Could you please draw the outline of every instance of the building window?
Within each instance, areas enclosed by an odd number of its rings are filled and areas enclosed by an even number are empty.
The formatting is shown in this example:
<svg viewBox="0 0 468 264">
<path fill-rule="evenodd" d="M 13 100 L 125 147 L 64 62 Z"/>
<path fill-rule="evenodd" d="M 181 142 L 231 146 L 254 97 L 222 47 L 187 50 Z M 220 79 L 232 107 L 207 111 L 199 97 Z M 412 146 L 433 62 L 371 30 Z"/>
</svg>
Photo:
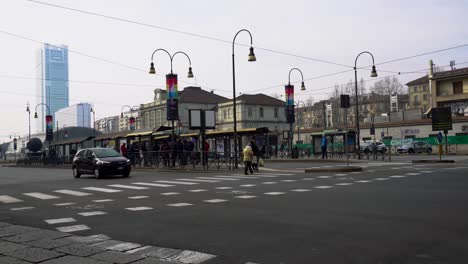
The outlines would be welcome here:
<svg viewBox="0 0 468 264">
<path fill-rule="evenodd" d="M 422 91 L 427 91 L 427 86 L 423 85 L 422 87 Z"/>
<path fill-rule="evenodd" d="M 264 110 L 265 109 L 261 108 L 259 110 L 259 117 L 262 118 L 264 117 Z"/>
<path fill-rule="evenodd" d="M 223 111 L 223 118 L 226 119 L 227 119 L 227 112 L 225 108 Z"/>
<path fill-rule="evenodd" d="M 414 103 L 418 103 L 419 102 L 419 98 L 418 95 L 415 95 L 414 97 L 414 101 L 413 99 Z"/>
<path fill-rule="evenodd" d="M 252 117 L 252 107 L 248 107 L 248 117 Z"/>
<path fill-rule="evenodd" d="M 426 94 L 423 95 L 423 100 L 426 101 L 428 100 L 428 95 Z"/>
<path fill-rule="evenodd" d="M 417 90 L 417 86 L 416 86 L 414 87 L 413 88 L 413 92 L 417 92 L 418 88 Z"/>
<path fill-rule="evenodd" d="M 278 118 L 278 108 L 274 108 L 274 117 L 277 118 Z"/>
<path fill-rule="evenodd" d="M 228 110 L 227 108 L 227 117 L 230 118 L 231 118 L 231 113 L 230 109 L 231 111 L 230 107 Z"/>
<path fill-rule="evenodd" d="M 463 94 L 463 85 L 462 81 L 456 81 L 458 82 L 453 82 L 453 94 Z"/>
</svg>

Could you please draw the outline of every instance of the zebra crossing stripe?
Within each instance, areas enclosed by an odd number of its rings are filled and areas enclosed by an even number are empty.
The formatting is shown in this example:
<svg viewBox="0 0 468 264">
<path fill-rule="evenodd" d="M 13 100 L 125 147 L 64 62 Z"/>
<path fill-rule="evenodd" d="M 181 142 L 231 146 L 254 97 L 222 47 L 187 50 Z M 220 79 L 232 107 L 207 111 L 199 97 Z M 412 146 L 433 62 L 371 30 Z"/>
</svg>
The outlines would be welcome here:
<svg viewBox="0 0 468 264">
<path fill-rule="evenodd" d="M 253 187 L 257 185 L 255 184 L 246 184 L 242 185 L 239 186 L 243 187 Z"/>
<path fill-rule="evenodd" d="M 0 195 L 0 202 L 5 203 L 11 203 L 22 202 L 22 200 L 6 195 Z"/>
<path fill-rule="evenodd" d="M 142 206 L 141 207 L 137 207 L 125 208 L 126 210 L 133 211 L 138 211 L 147 210 L 151 210 L 154 208 Z"/>
<path fill-rule="evenodd" d="M 84 188 L 80 188 L 82 189 L 94 191 L 109 193 L 121 192 L 122 190 L 111 189 L 107 188 L 95 187 L 82 187 Z"/>
<path fill-rule="evenodd" d="M 274 175 L 270 175 L 260 174 L 254 173 L 253 175 L 255 176 L 246 176 L 243 174 L 235 174 L 232 176 L 243 176 L 251 178 L 252 177 L 258 177 L 271 178 L 275 178 L 279 176 Z"/>
<path fill-rule="evenodd" d="M 167 204 L 167 206 L 175 207 L 179 207 L 190 206 L 194 204 L 186 203 L 175 203 L 173 204 Z"/>
<path fill-rule="evenodd" d="M 368 183 L 372 181 L 370 180 L 358 180 L 360 181 L 356 181 L 354 182 L 363 183 Z"/>
<path fill-rule="evenodd" d="M 91 193 L 79 192 L 80 191 L 66 190 L 55 190 L 54 192 L 76 196 L 85 196 L 92 195 Z"/>
<path fill-rule="evenodd" d="M 79 215 L 87 217 L 88 216 L 104 215 L 108 213 L 100 211 L 99 211 L 95 211 L 91 212 L 86 212 L 78 213 Z"/>
<path fill-rule="evenodd" d="M 312 190 L 309 189 L 294 189 L 290 191 L 299 192 L 307 192 Z"/>
<path fill-rule="evenodd" d="M 322 189 L 332 188 L 334 186 L 316 186 L 313 188 Z"/>
<path fill-rule="evenodd" d="M 103 199 L 99 200 L 92 200 L 92 202 L 100 203 L 105 202 L 110 202 L 115 200 L 112 199 Z"/>
<path fill-rule="evenodd" d="M 262 182 L 262 184 L 269 185 L 278 183 L 276 182 Z"/>
<path fill-rule="evenodd" d="M 255 198 L 258 196 L 250 195 L 243 195 L 239 196 L 235 196 L 234 198 L 243 199 L 250 199 Z"/>
<path fill-rule="evenodd" d="M 72 205 L 76 204 L 71 202 L 69 203 L 59 203 L 53 204 L 56 206 L 65 206 Z"/>
<path fill-rule="evenodd" d="M 32 192 L 34 193 L 22 193 L 25 195 L 39 199 L 44 200 L 54 199 L 58 199 L 59 197 L 42 193 L 36 192 Z"/>
<path fill-rule="evenodd" d="M 197 179 L 193 179 L 181 178 L 176 180 L 187 181 L 199 182 L 210 183 L 216 183 L 220 181 L 218 180 L 209 180 Z"/>
<path fill-rule="evenodd" d="M 215 189 L 223 190 L 232 189 L 234 188 L 230 187 L 216 187 Z"/>
<path fill-rule="evenodd" d="M 211 203 L 216 203 L 225 202 L 229 200 L 219 199 L 211 199 L 209 200 L 204 200 L 204 202 Z"/>
<path fill-rule="evenodd" d="M 382 181 L 389 180 L 389 178 L 375 178 L 374 180 Z"/>
<path fill-rule="evenodd" d="M 240 179 L 233 178 L 229 178 L 213 177 L 197 177 L 195 178 L 201 179 L 216 180 L 234 181 L 236 181 Z"/>
<path fill-rule="evenodd" d="M 282 182 L 295 182 L 298 180 L 279 180 Z"/>
<path fill-rule="evenodd" d="M 18 208 L 12 208 L 9 210 L 14 211 L 19 211 L 33 209 L 36 207 L 20 207 Z"/>
<path fill-rule="evenodd" d="M 113 185 L 108 185 L 109 187 L 118 188 L 128 189 L 139 190 L 143 190 L 148 189 L 148 187 L 136 186 L 129 185 L 115 184 L 111 184 Z"/>
<path fill-rule="evenodd" d="M 75 232 L 80 231 L 87 230 L 91 229 L 88 226 L 84 225 L 71 225 L 73 226 L 69 226 L 59 227 L 57 229 L 58 231 L 67 233 L 71 232 Z"/>
<path fill-rule="evenodd" d="M 392 176 L 388 176 L 391 178 L 403 178 L 407 176 L 402 175 L 394 175 Z"/>
<path fill-rule="evenodd" d="M 44 220 L 47 224 L 51 224 L 51 225 L 55 224 L 68 223 L 72 222 L 76 222 L 77 221 L 73 218 L 57 218 L 59 219 L 54 219 Z"/>
<path fill-rule="evenodd" d="M 268 192 L 263 194 L 270 195 L 281 195 L 286 193 L 284 192 Z"/>
<path fill-rule="evenodd" d="M 160 195 L 168 196 L 173 195 L 177 195 L 181 193 L 175 192 L 168 192 L 166 193 L 160 193 Z"/>
<path fill-rule="evenodd" d="M 132 196 L 127 198 L 131 199 L 142 199 L 149 198 L 149 196 Z"/>
<path fill-rule="evenodd" d="M 202 189 L 192 189 L 194 190 L 189 190 L 189 192 L 194 192 L 195 193 L 200 192 L 204 192 L 208 190 Z"/>
<path fill-rule="evenodd" d="M 334 185 L 341 186 L 348 186 L 354 184 L 352 183 L 338 183 Z"/>
<path fill-rule="evenodd" d="M 226 178 L 233 178 L 248 179 L 257 179 L 261 177 L 249 176 L 217 176 L 215 177 Z"/>
<path fill-rule="evenodd" d="M 174 185 L 165 184 L 151 183 L 139 182 L 135 182 L 137 183 L 133 183 L 131 184 L 140 185 L 147 186 L 162 187 L 173 187 Z"/>
<path fill-rule="evenodd" d="M 163 183 L 174 184 L 189 185 L 194 185 L 199 184 L 195 182 L 191 182 L 177 181 L 172 181 L 160 180 L 158 181 L 154 181 L 157 182 Z"/>
</svg>

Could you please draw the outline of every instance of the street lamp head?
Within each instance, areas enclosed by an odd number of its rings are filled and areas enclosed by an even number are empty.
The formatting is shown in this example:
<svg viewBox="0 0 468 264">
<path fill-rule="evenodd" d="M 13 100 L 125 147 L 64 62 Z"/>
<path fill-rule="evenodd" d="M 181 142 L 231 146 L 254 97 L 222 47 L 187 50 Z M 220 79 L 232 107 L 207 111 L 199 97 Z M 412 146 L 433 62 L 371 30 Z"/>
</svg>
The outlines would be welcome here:
<svg viewBox="0 0 468 264">
<path fill-rule="evenodd" d="M 154 64 L 155 63 L 151 62 L 150 67 L 149 74 L 156 74 L 155 67 L 154 69 Z"/>
<path fill-rule="evenodd" d="M 373 64 L 371 73 L 370 77 L 377 77 L 378 76 L 375 65 L 374 66 Z"/>
<path fill-rule="evenodd" d="M 123 118 L 124 116 L 122 111 L 120 117 Z"/>
<path fill-rule="evenodd" d="M 254 53 L 254 48 L 252 47 L 250 47 L 250 52 L 248 57 L 248 61 L 252 62 L 256 61 L 256 57 Z"/>
<path fill-rule="evenodd" d="M 192 71 L 192 67 L 189 67 L 189 69 L 187 77 L 189 78 L 193 78 L 194 76 Z"/>
<path fill-rule="evenodd" d="M 302 82 L 301 87 L 301 91 L 305 91 L 306 89 L 305 84 L 306 83 Z"/>
<path fill-rule="evenodd" d="M 38 116 L 37 112 L 35 112 L 34 117 L 34 118 L 38 118 Z"/>
<path fill-rule="evenodd" d="M 92 106 L 90 109 L 90 113 L 94 113 L 94 110 Z"/>
<path fill-rule="evenodd" d="M 26 112 L 30 112 L 29 106 L 28 104 L 26 111 Z"/>
</svg>

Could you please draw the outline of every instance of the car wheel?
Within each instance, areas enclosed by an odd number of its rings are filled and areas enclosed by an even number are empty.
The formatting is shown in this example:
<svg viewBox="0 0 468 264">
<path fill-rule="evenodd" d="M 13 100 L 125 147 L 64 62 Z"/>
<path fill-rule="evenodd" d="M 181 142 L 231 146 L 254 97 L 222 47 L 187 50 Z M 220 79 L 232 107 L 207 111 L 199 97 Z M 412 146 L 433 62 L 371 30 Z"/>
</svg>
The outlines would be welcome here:
<svg viewBox="0 0 468 264">
<path fill-rule="evenodd" d="M 80 178 L 81 174 L 76 166 L 75 167 L 74 165 L 72 169 L 74 178 Z"/>
<path fill-rule="evenodd" d="M 427 151 L 428 154 L 432 153 L 432 148 L 428 148 Z"/>
<path fill-rule="evenodd" d="M 100 167 L 95 167 L 93 172 L 94 176 L 98 179 L 102 178 L 102 174 L 100 169 L 98 168 Z"/>
<path fill-rule="evenodd" d="M 409 150 L 408 148 L 408 153 L 413 154 L 414 152 L 414 151 L 411 147 Z"/>
</svg>

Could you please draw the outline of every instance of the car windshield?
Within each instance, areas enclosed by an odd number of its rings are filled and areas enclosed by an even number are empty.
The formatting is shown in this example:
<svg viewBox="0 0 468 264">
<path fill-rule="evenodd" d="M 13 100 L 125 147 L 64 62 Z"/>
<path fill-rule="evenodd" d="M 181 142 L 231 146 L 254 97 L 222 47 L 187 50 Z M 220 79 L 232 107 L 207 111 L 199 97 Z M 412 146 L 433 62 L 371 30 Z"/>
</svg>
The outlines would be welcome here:
<svg viewBox="0 0 468 264">
<path fill-rule="evenodd" d="M 97 158 L 115 157 L 119 157 L 120 155 L 119 153 L 112 149 L 95 149 L 93 151 Z"/>
</svg>

